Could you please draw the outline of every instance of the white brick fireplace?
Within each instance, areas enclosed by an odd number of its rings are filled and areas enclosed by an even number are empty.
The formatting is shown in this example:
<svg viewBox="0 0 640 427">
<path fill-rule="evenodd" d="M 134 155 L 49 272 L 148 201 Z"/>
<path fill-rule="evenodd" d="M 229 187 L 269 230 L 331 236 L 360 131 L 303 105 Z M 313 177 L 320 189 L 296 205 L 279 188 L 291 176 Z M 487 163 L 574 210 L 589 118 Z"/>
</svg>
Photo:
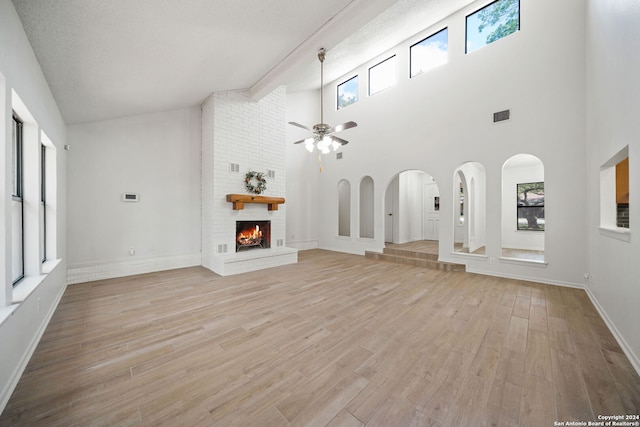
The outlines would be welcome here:
<svg viewBox="0 0 640 427">
<path fill-rule="evenodd" d="M 244 184 L 245 174 L 249 171 L 271 173 L 273 177 L 267 177 L 267 189 L 260 195 L 272 197 L 285 197 L 285 138 L 286 90 L 282 86 L 259 101 L 252 101 L 247 91 L 233 91 L 212 94 L 202 105 L 202 265 L 216 273 L 225 276 L 263 269 L 297 262 L 297 249 L 286 248 L 286 227 L 285 220 L 286 204 L 280 204 L 277 210 L 269 210 L 265 204 L 246 203 L 243 210 L 234 210 L 232 204 L 226 200 L 226 194 L 247 194 Z M 268 249 L 254 249 L 235 253 L 236 221 L 271 221 L 271 243 Z"/>
</svg>

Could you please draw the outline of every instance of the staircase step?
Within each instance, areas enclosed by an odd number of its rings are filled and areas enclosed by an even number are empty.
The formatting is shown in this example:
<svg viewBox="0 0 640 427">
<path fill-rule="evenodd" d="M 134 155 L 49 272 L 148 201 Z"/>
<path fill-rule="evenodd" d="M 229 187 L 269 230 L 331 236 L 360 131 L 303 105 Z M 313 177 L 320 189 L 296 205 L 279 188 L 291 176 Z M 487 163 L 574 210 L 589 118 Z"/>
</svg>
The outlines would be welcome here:
<svg viewBox="0 0 640 427">
<path fill-rule="evenodd" d="M 465 272 L 465 265 L 445 262 L 441 262 L 436 260 L 420 257 L 416 257 L 386 253 L 382 253 L 370 251 L 365 251 L 365 258 L 407 265 L 409 265 L 447 271 L 452 271 Z M 422 254 L 426 256 L 430 254 Z"/>
<path fill-rule="evenodd" d="M 391 248 L 384 247 L 383 252 L 384 254 L 401 256 L 403 257 L 423 259 L 434 261 L 438 261 L 438 255 L 436 254 L 421 252 L 413 251 L 405 249 Z"/>
</svg>

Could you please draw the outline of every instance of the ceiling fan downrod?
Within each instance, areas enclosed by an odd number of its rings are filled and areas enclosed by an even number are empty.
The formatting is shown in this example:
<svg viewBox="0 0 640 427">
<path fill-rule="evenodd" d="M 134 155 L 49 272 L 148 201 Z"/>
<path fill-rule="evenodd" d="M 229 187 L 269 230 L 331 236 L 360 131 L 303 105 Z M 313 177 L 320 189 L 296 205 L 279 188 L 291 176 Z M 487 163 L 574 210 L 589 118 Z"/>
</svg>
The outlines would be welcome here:
<svg viewBox="0 0 640 427">
<path fill-rule="evenodd" d="M 321 66 L 320 77 L 321 82 L 320 87 L 320 113 L 321 115 L 320 124 L 324 124 L 323 113 L 323 93 L 324 89 L 323 80 L 323 66 L 324 60 L 326 56 L 326 53 L 324 48 L 320 48 L 319 52 L 318 53 L 318 58 L 320 62 Z"/>
</svg>

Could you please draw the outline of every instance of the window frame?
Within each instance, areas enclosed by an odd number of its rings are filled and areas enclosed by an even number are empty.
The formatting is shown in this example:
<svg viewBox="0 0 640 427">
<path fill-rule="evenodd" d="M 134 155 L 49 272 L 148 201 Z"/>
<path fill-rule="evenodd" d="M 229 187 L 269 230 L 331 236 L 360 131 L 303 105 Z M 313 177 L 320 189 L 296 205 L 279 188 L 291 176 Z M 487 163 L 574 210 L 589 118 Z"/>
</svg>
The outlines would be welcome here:
<svg viewBox="0 0 640 427">
<path fill-rule="evenodd" d="M 440 64 L 423 71 L 413 74 L 413 56 L 412 52 L 413 48 L 434 37 L 435 37 L 443 32 L 446 32 L 447 37 L 447 60 L 448 62 L 449 50 L 448 27 L 446 26 L 415 43 L 409 46 L 409 79 L 416 77 L 442 65 L 447 63 Z"/>
<path fill-rule="evenodd" d="M 539 181 L 535 182 L 520 183 L 516 184 L 516 194 L 517 198 L 516 209 L 516 231 L 537 232 L 544 232 L 546 228 L 544 222 L 541 228 L 537 228 L 521 227 L 519 219 L 521 218 L 520 213 L 521 208 L 523 213 L 529 210 L 537 210 L 542 209 L 542 218 L 544 219 L 546 214 L 545 210 L 544 193 L 544 181 Z M 536 185 L 538 184 L 542 184 L 543 197 L 543 201 L 541 205 L 521 205 L 519 194 L 520 194 L 520 187 L 530 185 Z M 525 214 L 523 218 L 528 218 Z"/>
<path fill-rule="evenodd" d="M 40 199 L 41 211 L 41 231 L 40 243 L 41 245 L 41 259 L 42 263 L 46 262 L 47 258 L 46 246 L 47 244 L 46 232 L 47 228 L 46 211 L 46 152 L 47 150 L 45 144 L 41 143 L 40 152 L 40 171 L 41 175 L 40 180 L 40 189 L 41 195 Z"/>
<path fill-rule="evenodd" d="M 13 174 L 12 197 L 18 198 L 22 201 L 23 193 L 22 171 L 23 167 L 22 157 L 23 151 L 23 123 L 18 116 L 14 113 L 12 117 L 13 130 L 12 135 Z"/>
<path fill-rule="evenodd" d="M 338 111 L 345 108 L 358 102 L 359 100 L 359 87 L 358 74 L 355 74 L 354 76 L 344 81 L 336 86 L 336 107 Z M 343 106 L 340 105 L 340 95 L 341 95 L 340 91 L 341 87 L 342 87 L 350 82 L 355 81 L 356 85 L 355 100 Z"/>
<path fill-rule="evenodd" d="M 465 37 L 464 42 L 465 48 L 465 55 L 471 53 L 508 36 L 517 33 L 521 28 L 521 7 L 520 0 L 515 0 L 517 3 L 517 27 L 514 31 L 488 43 L 486 43 L 470 51 L 469 48 L 468 35 L 469 37 L 469 18 L 475 15 L 488 8 L 493 6 L 501 1 L 509 1 L 507 0 L 495 0 L 480 8 L 469 14 L 465 16 Z"/>
<path fill-rule="evenodd" d="M 397 73 L 396 58 L 396 54 L 394 54 L 372 66 L 368 68 L 368 95 L 371 96 L 384 91 L 396 85 L 397 81 Z M 372 91 L 372 76 L 371 71 L 380 66 L 381 66 L 389 61 L 395 61 L 391 64 L 394 68 L 393 77 L 393 82 L 386 86 L 373 92 Z"/>
<path fill-rule="evenodd" d="M 15 256 L 20 256 L 20 265 L 21 267 L 20 274 L 13 278 L 12 272 L 12 285 L 15 286 L 18 282 L 24 278 L 25 272 L 24 228 L 24 184 L 23 179 L 24 173 L 23 169 L 24 165 L 23 152 L 24 154 L 24 137 L 23 133 L 24 127 L 24 123 L 17 114 L 13 111 L 12 118 L 12 201 L 20 204 L 20 237 L 20 253 L 16 254 L 12 252 L 12 265 Z"/>
</svg>

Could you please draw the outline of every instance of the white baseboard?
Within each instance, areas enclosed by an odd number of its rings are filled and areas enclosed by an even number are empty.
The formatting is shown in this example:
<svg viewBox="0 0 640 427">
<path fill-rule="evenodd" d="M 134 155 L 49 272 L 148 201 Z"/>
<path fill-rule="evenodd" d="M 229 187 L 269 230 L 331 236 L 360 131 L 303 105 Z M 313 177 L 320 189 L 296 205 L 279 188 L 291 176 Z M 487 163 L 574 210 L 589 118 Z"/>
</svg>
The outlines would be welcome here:
<svg viewBox="0 0 640 427">
<path fill-rule="evenodd" d="M 319 241 L 317 240 L 306 240 L 304 241 L 287 241 L 287 247 L 294 248 L 302 251 L 303 250 L 319 249 Z"/>
<path fill-rule="evenodd" d="M 77 265 L 70 265 L 67 269 L 67 284 L 74 284 L 120 277 L 188 267 L 199 266 L 203 263 L 201 253 L 185 255 L 146 258 L 131 260 L 118 260 L 103 262 L 89 263 Z"/>
<path fill-rule="evenodd" d="M 222 276 L 226 276 L 238 274 L 297 263 L 298 259 L 298 249 L 286 247 L 279 247 L 277 248 L 251 250 L 214 256 L 211 265 L 206 265 L 205 267 Z"/>
<path fill-rule="evenodd" d="M 469 268 L 467 265 L 466 272 L 473 273 L 483 275 L 506 278 L 550 285 L 574 288 L 583 289 L 587 290 L 584 285 L 571 282 L 567 282 L 554 280 L 545 279 L 538 276 L 528 276 L 513 274 L 507 274 L 484 270 Z"/>
<path fill-rule="evenodd" d="M 13 370 L 8 380 L 0 392 L 0 414 L 4 410 L 11 396 L 39 343 L 49 323 L 63 296 L 66 289 L 66 285 L 62 285 L 54 300 L 32 338 L 22 354 L 18 363 Z M 58 280 L 64 281 L 64 274 L 60 274 Z M 55 278 L 50 279 L 55 281 Z"/>
<path fill-rule="evenodd" d="M 627 357 L 638 374 L 640 376 L 640 359 L 628 344 L 621 333 L 618 330 L 604 309 L 599 303 L 596 297 L 594 296 L 589 288 L 585 288 L 586 292 L 594 306 L 602 318 Z"/>
</svg>

